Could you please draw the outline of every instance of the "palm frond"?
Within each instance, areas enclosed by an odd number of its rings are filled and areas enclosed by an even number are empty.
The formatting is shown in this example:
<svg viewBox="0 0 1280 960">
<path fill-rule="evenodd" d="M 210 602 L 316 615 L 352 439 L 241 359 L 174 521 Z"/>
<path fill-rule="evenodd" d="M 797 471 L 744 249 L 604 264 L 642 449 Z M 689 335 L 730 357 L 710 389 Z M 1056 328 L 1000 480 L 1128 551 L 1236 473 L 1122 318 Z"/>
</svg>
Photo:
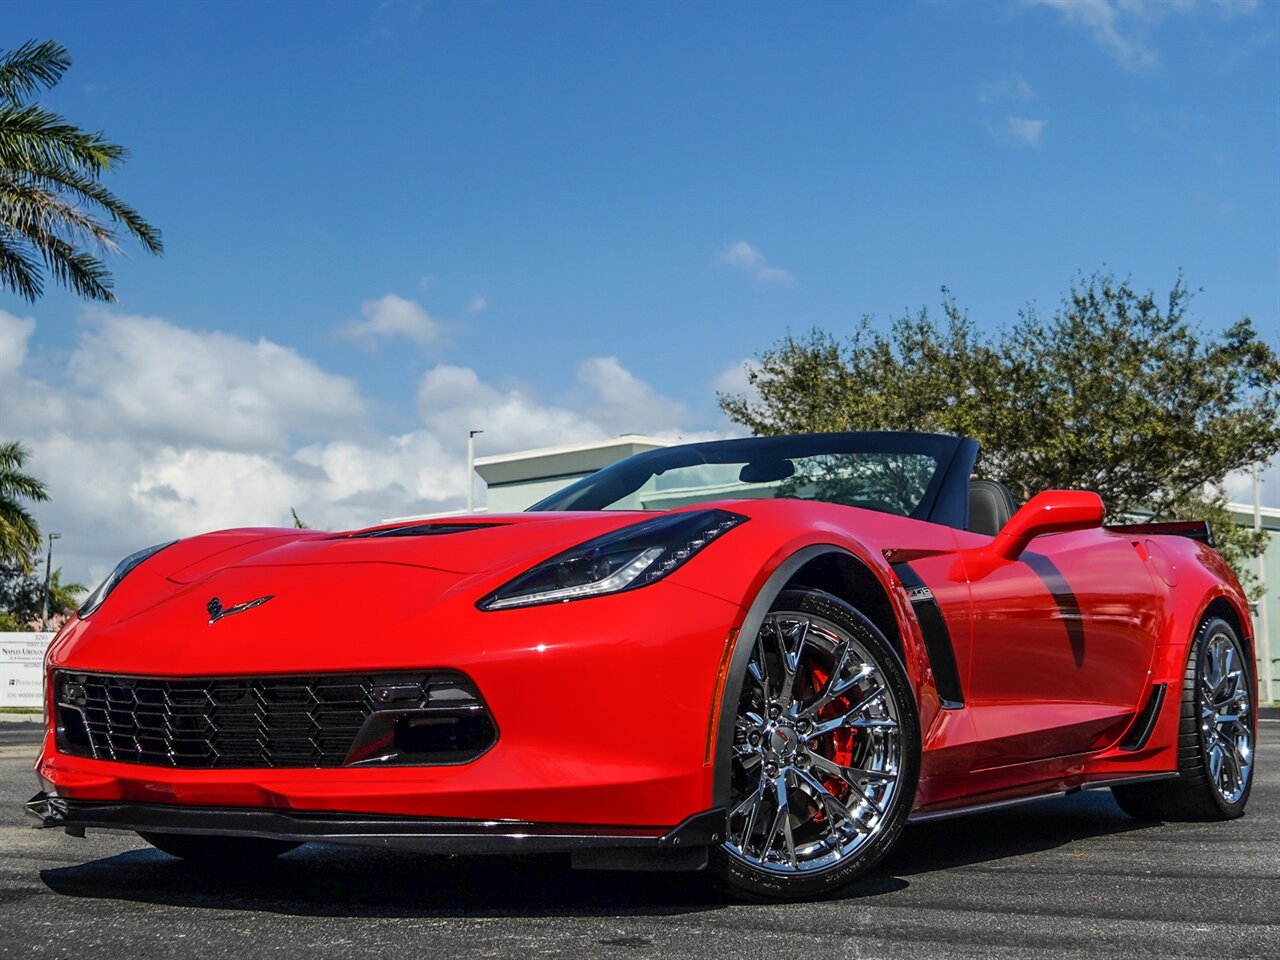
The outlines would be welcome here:
<svg viewBox="0 0 1280 960">
<path fill-rule="evenodd" d="M 65 47 L 55 41 L 49 40 L 38 42 L 32 40 L 0 57 L 0 97 L 16 103 L 36 93 L 42 88 L 49 89 L 57 84 L 72 61 Z"/>
<path fill-rule="evenodd" d="M 50 191 L 61 190 L 69 193 L 75 198 L 104 212 L 115 222 L 120 224 L 152 254 L 163 253 L 161 232 L 142 218 L 138 212 L 93 178 L 81 172 L 50 163 L 34 163 L 20 171 L 6 171 L 0 165 L 0 197 L 7 180 L 18 185 L 27 184 Z M 94 238 L 110 247 L 115 245 L 96 234 Z M 109 237 L 114 240 L 113 232 Z"/>
<path fill-rule="evenodd" d="M 47 187 L 42 178 L 19 173 L 11 178 L 0 170 L 0 222 L 8 223 L 25 236 L 49 233 L 57 235 L 72 242 L 91 243 L 103 249 L 115 252 L 119 250 L 115 232 L 76 205 L 68 202 Z"/>
<path fill-rule="evenodd" d="M 37 478 L 24 472 L 23 468 L 30 454 L 28 448 L 20 441 L 0 442 L 0 560 L 13 561 L 26 573 L 30 571 L 32 554 L 40 548 L 41 536 L 37 523 L 21 501 L 47 501 L 49 497 L 45 484 Z"/>
<path fill-rule="evenodd" d="M 36 303 L 43 290 L 43 282 L 38 260 L 33 256 L 28 244 L 15 234 L 3 226 L 0 219 L 0 284 L 29 302 Z"/>
<path fill-rule="evenodd" d="M 116 298 L 112 290 L 112 279 L 109 270 L 101 260 L 86 252 L 78 250 L 61 238 L 47 237 L 39 247 L 39 251 L 46 265 L 57 281 L 69 287 L 77 294 L 87 299 L 105 302 L 115 302 Z"/>
<path fill-rule="evenodd" d="M 46 485 L 37 478 L 22 472 L 30 455 L 30 449 L 20 439 L 0 443 L 0 495 L 16 495 L 39 501 L 47 501 L 49 498 Z"/>
<path fill-rule="evenodd" d="M 66 50 L 54 41 L 28 42 L 15 50 L 0 55 L 0 286 L 34 303 L 43 293 L 45 268 L 59 283 L 92 300 L 114 301 L 110 271 L 96 254 L 119 251 L 119 236 L 128 233 L 154 255 L 163 252 L 162 233 L 100 182 L 100 177 L 128 157 L 125 148 L 107 140 L 101 132 L 86 132 L 54 113 L 28 101 L 32 95 L 59 82 L 71 62 Z"/>
<path fill-rule="evenodd" d="M 38 162 L 57 165 L 73 170 L 99 174 L 108 170 L 128 156 L 128 151 L 123 147 L 105 140 L 101 132 L 86 132 L 53 113 L 38 106 L 22 106 L 0 103 L 0 167 L 12 169 L 26 169 Z"/>
<path fill-rule="evenodd" d="M 0 555 L 15 560 L 25 573 L 30 571 L 30 556 L 39 550 L 41 543 L 41 534 L 34 518 L 27 509 L 15 500 L 0 495 Z"/>
</svg>

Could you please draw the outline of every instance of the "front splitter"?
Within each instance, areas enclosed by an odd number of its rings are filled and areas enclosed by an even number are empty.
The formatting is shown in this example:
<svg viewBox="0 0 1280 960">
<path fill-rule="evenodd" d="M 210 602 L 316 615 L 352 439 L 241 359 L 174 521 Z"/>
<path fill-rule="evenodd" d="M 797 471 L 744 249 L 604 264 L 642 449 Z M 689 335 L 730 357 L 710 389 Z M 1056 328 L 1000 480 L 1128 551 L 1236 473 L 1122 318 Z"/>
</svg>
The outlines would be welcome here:
<svg viewBox="0 0 1280 960">
<path fill-rule="evenodd" d="M 713 810 L 690 816 L 675 827 L 633 827 L 373 816 L 362 814 L 254 808 L 185 806 L 130 802 L 73 800 L 41 792 L 25 804 L 26 813 L 37 828 L 62 828 L 77 835 L 87 829 L 272 839 L 297 843 L 318 842 L 401 849 L 440 854 L 496 854 L 574 852 L 595 849 L 646 849 L 656 851 L 675 851 L 709 847 L 723 840 L 724 810 Z"/>
</svg>

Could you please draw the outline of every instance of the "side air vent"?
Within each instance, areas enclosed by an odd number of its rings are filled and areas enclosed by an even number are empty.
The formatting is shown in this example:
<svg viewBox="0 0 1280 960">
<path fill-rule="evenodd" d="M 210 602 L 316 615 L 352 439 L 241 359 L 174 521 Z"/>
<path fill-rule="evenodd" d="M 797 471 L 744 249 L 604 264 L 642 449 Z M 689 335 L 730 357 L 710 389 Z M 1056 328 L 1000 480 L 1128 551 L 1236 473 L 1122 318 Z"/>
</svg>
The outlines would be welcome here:
<svg viewBox="0 0 1280 960">
<path fill-rule="evenodd" d="M 1167 684 L 1161 683 L 1153 686 L 1145 706 L 1135 719 L 1129 730 L 1118 747 L 1126 751 L 1136 751 L 1145 747 L 1151 736 L 1165 696 Z"/>
<path fill-rule="evenodd" d="M 961 709 L 964 705 L 964 696 L 949 631 L 939 605 L 932 592 L 908 562 L 896 562 L 891 565 L 900 580 L 919 623 L 932 668 L 939 698 L 943 709 Z"/>
</svg>

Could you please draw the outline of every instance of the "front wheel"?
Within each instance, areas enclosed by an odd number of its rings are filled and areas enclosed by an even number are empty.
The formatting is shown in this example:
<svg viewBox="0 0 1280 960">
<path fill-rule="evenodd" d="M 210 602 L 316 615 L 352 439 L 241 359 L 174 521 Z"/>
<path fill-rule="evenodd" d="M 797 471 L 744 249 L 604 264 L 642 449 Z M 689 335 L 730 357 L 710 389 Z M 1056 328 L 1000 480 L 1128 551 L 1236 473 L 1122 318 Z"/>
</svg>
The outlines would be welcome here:
<svg viewBox="0 0 1280 960">
<path fill-rule="evenodd" d="M 815 896 L 843 886 L 881 860 L 900 835 L 913 801 L 919 769 L 920 734 L 914 698 L 898 654 L 874 624 L 847 603 L 818 590 L 784 590 L 757 633 L 739 704 L 732 748 L 732 788 L 725 843 L 713 849 L 711 866 L 733 892 L 757 898 L 790 899 Z"/>
<path fill-rule="evenodd" d="M 188 834 L 145 833 L 138 833 L 141 838 L 166 854 L 203 865 L 231 867 L 267 863 L 301 845 L 295 842 L 251 837 L 228 837 Z"/>
<path fill-rule="evenodd" d="M 1200 627 L 1188 658 L 1182 694 L 1178 747 L 1178 779 L 1111 788 L 1122 810 L 1138 819 L 1204 821 L 1235 819 L 1243 814 L 1252 788 L 1255 731 L 1254 694 L 1256 688 L 1251 663 L 1233 626 L 1222 618 L 1208 618 Z"/>
</svg>

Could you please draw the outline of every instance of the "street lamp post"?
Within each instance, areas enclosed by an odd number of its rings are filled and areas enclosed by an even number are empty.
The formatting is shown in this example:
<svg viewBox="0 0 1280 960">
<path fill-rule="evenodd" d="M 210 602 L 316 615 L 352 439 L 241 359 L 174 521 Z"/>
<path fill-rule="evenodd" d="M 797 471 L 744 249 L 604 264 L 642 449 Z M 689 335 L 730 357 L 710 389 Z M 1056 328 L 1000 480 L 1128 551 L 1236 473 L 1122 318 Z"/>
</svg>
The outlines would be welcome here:
<svg viewBox="0 0 1280 960">
<path fill-rule="evenodd" d="M 466 478 L 467 488 L 467 514 L 474 514 L 474 472 L 475 450 L 475 436 L 485 431 L 473 429 L 468 432 Z"/>
<path fill-rule="evenodd" d="M 41 632 L 47 632 L 50 602 L 52 545 L 54 540 L 61 537 L 61 533 L 49 533 L 46 560 L 46 572 L 44 581 L 41 626 Z"/>
</svg>

